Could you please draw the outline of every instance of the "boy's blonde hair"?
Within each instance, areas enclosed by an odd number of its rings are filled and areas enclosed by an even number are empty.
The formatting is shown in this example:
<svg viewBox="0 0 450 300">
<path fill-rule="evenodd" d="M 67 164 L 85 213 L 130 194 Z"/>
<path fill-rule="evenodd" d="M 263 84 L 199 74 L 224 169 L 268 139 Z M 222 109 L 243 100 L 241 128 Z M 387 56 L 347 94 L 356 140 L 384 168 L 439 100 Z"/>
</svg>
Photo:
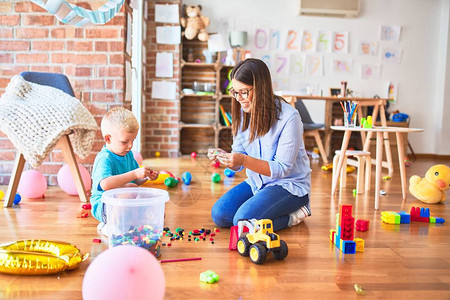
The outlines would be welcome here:
<svg viewBox="0 0 450 300">
<path fill-rule="evenodd" d="M 139 128 L 139 124 L 138 124 L 137 120 L 131 111 L 122 107 L 115 107 L 107 112 L 103 118 L 101 122 L 101 129 L 103 137 L 110 134 L 113 129 L 122 129 L 130 133 L 134 133 L 138 132 Z"/>
</svg>

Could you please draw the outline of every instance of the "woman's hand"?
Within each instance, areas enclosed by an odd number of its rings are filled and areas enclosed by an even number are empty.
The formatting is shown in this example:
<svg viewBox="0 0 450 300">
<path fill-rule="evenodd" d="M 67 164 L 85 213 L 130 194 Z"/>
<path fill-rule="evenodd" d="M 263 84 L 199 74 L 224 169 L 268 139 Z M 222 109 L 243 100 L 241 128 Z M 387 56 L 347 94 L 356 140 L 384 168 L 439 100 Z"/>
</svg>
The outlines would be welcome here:
<svg viewBox="0 0 450 300">
<path fill-rule="evenodd" d="M 234 169 L 238 169 L 242 166 L 243 166 L 245 161 L 246 155 L 241 153 L 228 153 L 224 152 L 217 155 L 217 160 L 222 164 L 229 168 Z"/>
<path fill-rule="evenodd" d="M 212 161 L 217 161 L 217 158 L 219 154 L 227 153 L 227 152 L 219 148 L 211 148 L 213 149 L 208 149 L 207 157 Z"/>
</svg>

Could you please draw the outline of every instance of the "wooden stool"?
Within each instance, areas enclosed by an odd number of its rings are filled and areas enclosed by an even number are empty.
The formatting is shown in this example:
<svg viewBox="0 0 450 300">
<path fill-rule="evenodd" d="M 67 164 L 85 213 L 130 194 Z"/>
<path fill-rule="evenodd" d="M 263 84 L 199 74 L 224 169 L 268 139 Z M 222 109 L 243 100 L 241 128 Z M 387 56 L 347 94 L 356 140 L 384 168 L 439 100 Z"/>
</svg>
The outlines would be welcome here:
<svg viewBox="0 0 450 300">
<path fill-rule="evenodd" d="M 346 174 L 347 164 L 357 167 L 357 184 L 356 189 L 358 194 L 362 194 L 364 189 L 365 193 L 370 190 L 371 161 L 370 152 L 353 150 L 347 150 L 344 159 L 343 166 L 341 170 L 340 179 L 340 188 L 346 187 Z M 341 151 L 337 150 L 335 155 L 333 159 L 333 178 L 334 178 Z M 347 160 L 348 156 L 352 156 L 356 158 L 356 160 Z M 365 171 L 365 179 L 364 176 L 364 169 Z"/>
</svg>

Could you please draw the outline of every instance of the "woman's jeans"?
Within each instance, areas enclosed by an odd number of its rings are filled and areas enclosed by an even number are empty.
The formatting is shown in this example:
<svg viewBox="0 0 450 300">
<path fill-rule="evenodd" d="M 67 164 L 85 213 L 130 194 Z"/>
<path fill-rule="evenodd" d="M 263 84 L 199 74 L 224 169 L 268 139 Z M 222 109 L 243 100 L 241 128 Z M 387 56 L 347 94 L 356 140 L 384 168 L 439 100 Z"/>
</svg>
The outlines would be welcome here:
<svg viewBox="0 0 450 300">
<path fill-rule="evenodd" d="M 212 209 L 212 218 L 216 225 L 220 227 L 230 227 L 237 224 L 240 219 L 272 219 L 274 231 L 278 231 L 287 227 L 289 220 L 289 214 L 307 205 L 309 209 L 309 199 L 308 195 L 301 197 L 295 196 L 280 186 L 269 186 L 262 189 L 255 195 L 253 195 L 250 185 L 244 181 L 230 190 L 217 200 Z"/>
</svg>

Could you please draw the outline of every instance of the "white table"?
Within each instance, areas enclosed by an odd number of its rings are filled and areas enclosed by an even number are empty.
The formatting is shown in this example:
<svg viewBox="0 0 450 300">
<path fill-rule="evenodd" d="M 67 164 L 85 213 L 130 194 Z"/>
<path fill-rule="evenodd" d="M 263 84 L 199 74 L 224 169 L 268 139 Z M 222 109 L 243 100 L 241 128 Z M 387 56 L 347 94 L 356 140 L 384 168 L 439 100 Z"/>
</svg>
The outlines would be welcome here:
<svg viewBox="0 0 450 300">
<path fill-rule="evenodd" d="M 335 126 L 331 126 L 331 130 L 344 131 L 344 135 L 341 150 L 341 155 L 340 155 L 336 171 L 332 181 L 332 189 L 331 194 L 333 195 L 336 190 L 339 177 L 342 167 L 351 134 L 353 131 L 360 132 L 376 132 L 376 164 L 375 187 L 375 210 L 379 209 L 379 205 L 381 173 L 383 150 L 383 135 L 394 131 L 396 134 L 399 162 L 399 166 L 401 178 L 402 190 L 402 198 L 406 200 L 406 173 L 404 160 L 405 156 L 404 151 L 404 139 L 402 135 L 413 132 L 422 132 L 424 129 L 416 128 L 394 127 L 379 127 L 367 128 L 355 127 Z"/>
</svg>

